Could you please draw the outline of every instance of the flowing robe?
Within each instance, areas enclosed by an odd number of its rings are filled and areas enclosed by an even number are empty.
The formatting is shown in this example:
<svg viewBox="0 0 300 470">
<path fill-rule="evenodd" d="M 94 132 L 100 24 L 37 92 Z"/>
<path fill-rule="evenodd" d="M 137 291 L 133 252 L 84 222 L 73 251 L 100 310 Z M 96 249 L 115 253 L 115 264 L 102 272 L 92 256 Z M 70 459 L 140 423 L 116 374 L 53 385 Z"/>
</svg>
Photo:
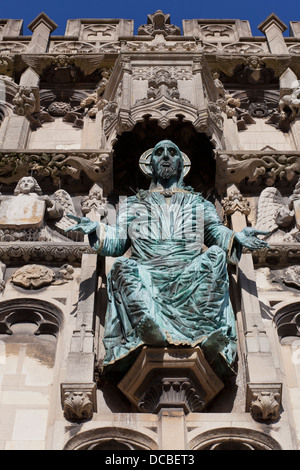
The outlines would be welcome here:
<svg viewBox="0 0 300 470">
<path fill-rule="evenodd" d="M 158 346 L 176 345 L 181 346 L 194 346 L 199 344 L 212 333 L 219 330 L 228 338 L 228 343 L 212 366 L 221 375 L 231 368 L 236 352 L 236 341 L 235 320 L 229 297 L 227 262 L 237 262 L 240 255 L 239 247 L 235 246 L 234 233 L 222 224 L 213 205 L 197 193 L 182 190 L 174 192 L 168 204 L 161 192 L 149 191 L 141 191 L 135 196 L 127 198 L 120 206 L 116 226 L 101 225 L 97 241 L 90 244 L 102 255 L 117 257 L 109 274 L 107 282 L 108 304 L 105 324 L 104 343 L 106 351 L 103 366 L 108 369 L 112 366 L 119 366 L 120 370 L 127 368 L 131 362 L 127 359 L 143 345 Z M 131 254 L 130 258 L 122 256 L 130 246 Z"/>
</svg>

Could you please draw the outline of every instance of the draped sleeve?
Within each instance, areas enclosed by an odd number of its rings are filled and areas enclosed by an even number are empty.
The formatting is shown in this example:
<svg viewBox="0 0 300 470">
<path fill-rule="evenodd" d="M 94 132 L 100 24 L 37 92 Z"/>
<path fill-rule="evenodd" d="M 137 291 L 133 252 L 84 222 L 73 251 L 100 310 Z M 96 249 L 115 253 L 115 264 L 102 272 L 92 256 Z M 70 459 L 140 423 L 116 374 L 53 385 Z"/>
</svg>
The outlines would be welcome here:
<svg viewBox="0 0 300 470">
<path fill-rule="evenodd" d="M 226 253 L 228 262 L 236 264 L 239 260 L 242 252 L 242 248 L 235 239 L 235 232 L 224 226 L 221 221 L 213 204 L 208 201 L 204 201 L 204 242 L 207 247 L 211 246 L 216 245 L 223 249 Z"/>
<path fill-rule="evenodd" d="M 128 232 L 129 223 L 134 217 L 134 212 L 133 207 L 136 197 L 128 197 L 120 205 L 117 217 L 116 224 L 112 226 L 101 223 L 98 226 L 97 231 L 89 235 L 89 241 L 92 248 L 99 254 L 103 256 L 108 256 L 115 257 L 122 256 L 127 251 L 131 244 L 131 241 Z"/>
</svg>

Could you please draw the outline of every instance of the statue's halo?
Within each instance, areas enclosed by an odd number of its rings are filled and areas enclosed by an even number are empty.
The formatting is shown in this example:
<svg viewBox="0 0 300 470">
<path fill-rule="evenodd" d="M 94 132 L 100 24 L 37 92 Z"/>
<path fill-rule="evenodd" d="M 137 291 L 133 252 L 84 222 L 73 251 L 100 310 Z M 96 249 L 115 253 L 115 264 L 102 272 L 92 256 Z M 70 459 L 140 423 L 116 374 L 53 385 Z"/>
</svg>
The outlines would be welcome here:
<svg viewBox="0 0 300 470">
<path fill-rule="evenodd" d="M 146 150 L 141 156 L 139 160 L 139 166 L 141 170 L 147 177 L 152 178 L 152 172 L 150 163 L 152 151 L 153 151 L 153 148 Z M 191 162 L 189 158 L 185 153 L 181 152 L 181 153 L 183 160 L 183 178 L 187 175 L 190 170 L 191 164 Z"/>
</svg>

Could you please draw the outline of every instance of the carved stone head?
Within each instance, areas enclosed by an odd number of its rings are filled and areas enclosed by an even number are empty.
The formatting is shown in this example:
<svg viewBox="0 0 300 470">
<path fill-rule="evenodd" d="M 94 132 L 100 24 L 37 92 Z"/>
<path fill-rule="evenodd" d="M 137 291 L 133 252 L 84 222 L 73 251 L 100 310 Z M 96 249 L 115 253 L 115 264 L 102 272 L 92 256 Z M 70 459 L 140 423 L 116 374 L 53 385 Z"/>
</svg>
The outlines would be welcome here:
<svg viewBox="0 0 300 470">
<path fill-rule="evenodd" d="M 42 191 L 36 180 L 36 179 L 31 176 L 26 176 L 22 178 L 21 178 L 17 184 L 16 189 L 15 187 L 14 195 L 25 194 L 36 193 L 41 196 L 42 192 Z"/>
<path fill-rule="evenodd" d="M 164 140 L 157 143 L 152 152 L 151 157 L 150 164 L 151 164 L 153 180 L 155 181 L 159 178 L 163 180 L 168 180 L 171 178 L 175 178 L 178 182 L 182 179 L 183 163 L 183 158 L 180 149 L 172 141 L 168 140 Z"/>
</svg>

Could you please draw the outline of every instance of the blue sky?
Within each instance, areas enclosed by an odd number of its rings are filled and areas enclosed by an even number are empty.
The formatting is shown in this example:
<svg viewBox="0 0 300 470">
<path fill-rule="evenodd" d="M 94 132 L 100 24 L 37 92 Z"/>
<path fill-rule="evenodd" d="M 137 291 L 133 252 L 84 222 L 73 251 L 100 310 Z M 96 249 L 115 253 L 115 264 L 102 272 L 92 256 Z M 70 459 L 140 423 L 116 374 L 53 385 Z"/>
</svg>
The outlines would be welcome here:
<svg viewBox="0 0 300 470">
<path fill-rule="evenodd" d="M 273 12 L 288 26 L 290 21 L 300 21 L 300 0 L 208 0 L 204 1 L 198 0 L 142 0 L 136 1 L 124 0 L 25 0 L 0 0 L 0 18 L 24 19 L 24 34 L 31 34 L 26 27 L 42 10 L 59 25 L 54 34 L 64 34 L 67 19 L 84 18 L 118 18 L 133 19 L 136 32 L 138 26 L 147 22 L 147 14 L 154 13 L 158 8 L 171 15 L 171 22 L 178 26 L 182 27 L 182 19 L 200 18 L 215 19 L 240 19 L 249 20 L 253 35 L 262 35 L 256 27 Z"/>
</svg>

